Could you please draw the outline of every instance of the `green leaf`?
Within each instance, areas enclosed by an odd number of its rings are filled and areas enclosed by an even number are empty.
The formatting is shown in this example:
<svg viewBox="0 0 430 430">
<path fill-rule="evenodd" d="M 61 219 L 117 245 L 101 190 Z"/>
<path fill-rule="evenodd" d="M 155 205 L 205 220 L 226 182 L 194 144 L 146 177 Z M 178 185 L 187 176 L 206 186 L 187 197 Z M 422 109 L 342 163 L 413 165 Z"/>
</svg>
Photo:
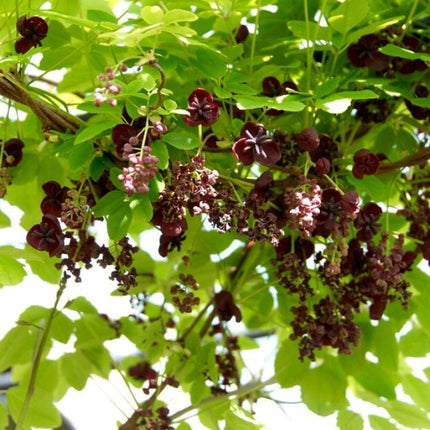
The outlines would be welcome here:
<svg viewBox="0 0 430 430">
<path fill-rule="evenodd" d="M 27 262 L 31 269 L 32 273 L 38 276 L 44 281 L 53 284 L 58 284 L 61 276 L 61 271 L 56 268 L 55 263 L 59 260 L 57 259 L 51 258 L 47 252 L 37 250 L 30 246 L 26 244 L 22 254 L 22 258 L 25 258 Z"/>
<path fill-rule="evenodd" d="M 91 373 L 91 369 L 92 367 L 86 356 L 79 350 L 72 353 L 64 354 L 60 359 L 61 374 L 62 374 L 70 385 L 72 387 L 79 391 L 80 391 L 84 388 Z"/>
<path fill-rule="evenodd" d="M 225 430 L 239 430 L 260 429 L 263 427 L 256 423 L 249 412 L 247 412 L 242 408 L 232 403 L 230 410 L 224 415 L 225 421 Z"/>
<path fill-rule="evenodd" d="M 398 430 L 398 429 L 395 425 L 390 422 L 388 418 L 386 418 L 379 416 L 373 415 L 369 415 L 369 420 L 372 430 Z"/>
<path fill-rule="evenodd" d="M 118 23 L 116 17 L 112 14 L 102 10 L 94 9 L 90 9 L 88 10 L 87 11 L 87 19 L 98 23 L 103 22 L 109 22 L 114 24 Z"/>
<path fill-rule="evenodd" d="M 384 407 L 389 413 L 398 423 L 410 428 L 429 429 L 430 427 L 430 421 L 427 414 L 414 405 L 403 402 L 397 400 L 393 400 L 384 405 Z"/>
<path fill-rule="evenodd" d="M 56 312 L 51 329 L 51 337 L 59 342 L 65 344 L 68 342 L 73 331 L 73 321 L 62 312 Z"/>
<path fill-rule="evenodd" d="M 350 105 L 352 100 L 365 100 L 369 99 L 378 98 L 377 94 L 370 90 L 363 90 L 359 91 L 344 91 L 333 94 L 325 98 L 315 100 L 315 103 L 317 107 L 326 111 L 333 114 L 338 114 L 342 113 L 346 111 Z"/>
<path fill-rule="evenodd" d="M 61 418 L 60 414 L 53 404 L 52 394 L 38 387 L 36 387 L 30 402 L 26 417 L 24 421 L 25 428 L 33 427 L 48 428 L 57 428 L 61 423 Z M 7 390 L 6 397 L 7 404 L 12 417 L 16 421 L 22 408 L 27 387 L 24 385 L 17 386 Z"/>
<path fill-rule="evenodd" d="M 0 262 L 0 286 L 5 285 L 9 286 L 16 285 L 22 282 L 23 278 L 26 276 L 26 272 L 22 263 L 18 262 L 15 258 L 10 257 L 6 255 L 1 255 Z"/>
<path fill-rule="evenodd" d="M 218 79 L 224 76 L 227 70 L 227 60 L 225 56 L 213 50 L 209 49 L 197 48 L 196 52 L 197 58 L 197 62 L 199 69 L 206 78 L 210 77 L 214 79 Z"/>
<path fill-rule="evenodd" d="M 9 227 L 11 224 L 10 218 L 7 215 L 0 211 L 0 228 Z"/>
<path fill-rule="evenodd" d="M 347 410 L 342 410 L 338 412 L 337 420 L 337 424 L 340 430 L 362 430 L 364 423 L 363 418 L 358 414 L 354 412 Z"/>
<path fill-rule="evenodd" d="M 315 97 L 317 98 L 321 98 L 326 96 L 332 93 L 336 90 L 339 85 L 340 81 L 340 77 L 333 77 L 328 79 L 322 83 L 316 88 L 315 93 Z"/>
<path fill-rule="evenodd" d="M 424 61 L 430 61 L 430 54 L 421 52 L 415 52 L 401 47 L 397 45 L 391 44 L 387 44 L 380 48 L 379 47 L 379 51 L 386 55 L 408 59 L 413 60 L 420 59 Z"/>
<path fill-rule="evenodd" d="M 85 166 L 92 157 L 94 153 L 94 147 L 92 143 L 88 142 L 77 145 L 73 148 L 70 154 L 69 159 L 69 166 L 72 171 L 75 171 Z"/>
<path fill-rule="evenodd" d="M 162 9 L 158 6 L 144 6 L 141 10 L 140 16 L 149 24 L 151 25 L 160 24 L 163 20 L 164 13 Z"/>
<path fill-rule="evenodd" d="M 288 22 L 288 27 L 291 32 L 297 37 L 301 39 L 307 40 L 314 41 L 318 40 L 331 41 L 332 37 L 332 32 L 330 27 L 323 27 L 312 21 L 308 22 L 304 21 L 295 21 L 293 20 Z"/>
<path fill-rule="evenodd" d="M 168 151 L 166 146 L 163 141 L 157 140 L 156 140 L 151 143 L 151 155 L 152 155 L 156 156 L 159 160 L 157 167 L 162 170 L 166 169 L 168 167 L 169 161 L 169 156 Z"/>
<path fill-rule="evenodd" d="M 129 204 L 124 204 L 117 208 L 113 213 L 108 216 L 107 221 L 107 228 L 109 236 L 112 240 L 118 240 L 126 236 L 129 227 L 132 220 L 133 214 Z"/>
<path fill-rule="evenodd" d="M 267 107 L 270 108 L 287 111 L 292 112 L 298 112 L 303 110 L 305 106 L 302 102 L 294 99 L 294 96 L 284 95 L 278 97 L 272 98 L 267 99 Z"/>
<path fill-rule="evenodd" d="M 399 380 L 398 374 L 393 372 L 389 372 L 379 364 L 375 364 L 367 361 L 358 372 L 354 373 L 354 378 L 367 390 L 374 393 L 379 396 L 389 399 L 396 399 L 395 388 Z"/>
<path fill-rule="evenodd" d="M 235 95 L 234 97 L 235 99 L 238 103 L 240 109 L 253 109 L 265 107 L 270 103 L 270 98 L 261 96 L 243 95 Z"/>
<path fill-rule="evenodd" d="M 166 12 L 162 18 L 162 20 L 163 24 L 168 25 L 173 24 L 179 22 L 190 22 L 195 21 L 198 19 L 197 15 L 189 11 L 181 9 L 173 9 L 171 10 Z"/>
<path fill-rule="evenodd" d="M 309 369 L 303 376 L 300 384 L 302 392 L 302 399 L 309 409 L 315 413 L 322 416 L 327 416 L 347 406 L 346 393 L 347 384 L 345 376 L 334 359 L 326 360 L 321 366 Z"/>
<path fill-rule="evenodd" d="M 66 308 L 73 310 L 81 314 L 98 314 L 98 312 L 94 305 L 88 301 L 85 297 L 80 296 L 75 298 L 67 303 Z"/>
<path fill-rule="evenodd" d="M 76 336 L 75 349 L 86 349 L 96 347 L 107 340 L 115 337 L 115 332 L 112 327 L 110 327 L 107 321 L 98 314 L 86 314 L 76 321 L 75 322 L 75 332 Z"/>
<path fill-rule="evenodd" d="M 343 34 L 347 33 L 365 19 L 369 11 L 369 8 L 367 0 L 346 0 L 334 10 L 328 20 L 329 25 L 335 30 Z"/>
<path fill-rule="evenodd" d="M 0 403 L 0 429 L 4 429 L 7 427 L 9 420 L 9 414 L 5 406 L 1 401 Z"/>
<path fill-rule="evenodd" d="M 153 207 L 148 195 L 148 194 L 142 195 L 144 194 L 135 194 L 131 199 L 130 203 L 130 207 L 133 211 L 133 219 L 140 224 L 144 221 L 148 221 L 152 218 L 153 212 Z"/>
<path fill-rule="evenodd" d="M 0 342 L 0 372 L 14 365 L 32 361 L 36 338 L 35 338 L 37 329 L 35 327 L 20 325 L 11 329 L 3 338 Z"/>
<path fill-rule="evenodd" d="M 84 142 L 91 140 L 107 130 L 111 130 L 114 126 L 118 124 L 118 120 L 106 120 L 97 122 L 81 129 L 79 131 L 76 136 L 75 145 L 78 145 Z"/>
<path fill-rule="evenodd" d="M 185 132 L 172 132 L 166 133 L 163 137 L 163 141 L 164 141 L 176 148 L 186 150 L 193 149 L 198 147 L 200 143 L 198 137 L 194 134 L 189 133 L 184 131 Z"/>
<path fill-rule="evenodd" d="M 409 395 L 417 406 L 421 407 L 430 413 L 430 387 L 428 383 L 416 377 L 411 374 L 406 374 L 402 379 L 402 385 L 406 394 Z"/>
<path fill-rule="evenodd" d="M 429 350 L 430 340 L 430 336 L 428 332 L 418 327 L 416 327 L 401 337 L 400 342 L 400 348 L 404 355 L 411 357 L 422 357 L 428 354 Z"/>
<path fill-rule="evenodd" d="M 396 339 L 396 332 L 391 323 L 381 320 L 373 333 L 372 341 L 374 353 L 378 357 L 380 365 L 386 369 L 392 371 L 396 371 L 398 367 L 398 360 L 399 352 L 398 343 Z"/>
<path fill-rule="evenodd" d="M 112 213 L 122 205 L 126 205 L 127 203 L 123 201 L 125 196 L 124 192 L 118 190 L 114 190 L 109 192 L 99 199 L 93 209 L 94 215 L 98 217 L 109 215 Z"/>
</svg>

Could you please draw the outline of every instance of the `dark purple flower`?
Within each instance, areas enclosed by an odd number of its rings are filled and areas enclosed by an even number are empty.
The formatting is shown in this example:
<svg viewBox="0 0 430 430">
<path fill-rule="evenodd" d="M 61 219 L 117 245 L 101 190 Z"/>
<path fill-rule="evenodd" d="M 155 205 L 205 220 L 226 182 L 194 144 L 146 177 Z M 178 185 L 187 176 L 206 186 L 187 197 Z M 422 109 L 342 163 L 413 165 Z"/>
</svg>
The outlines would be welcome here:
<svg viewBox="0 0 430 430">
<path fill-rule="evenodd" d="M 42 222 L 32 227 L 27 234 L 26 239 L 29 245 L 38 250 L 44 251 L 48 251 L 50 256 L 58 256 L 61 252 L 64 246 L 64 237 L 59 223 L 56 217 L 50 214 L 42 216 Z"/>
<path fill-rule="evenodd" d="M 354 226 L 358 230 L 357 234 L 357 238 L 363 242 L 367 242 L 377 233 L 380 228 L 380 224 L 377 222 L 380 217 L 382 213 L 382 209 L 377 204 L 373 202 L 368 202 L 364 206 L 357 215 L 356 219 L 354 221 Z"/>
<path fill-rule="evenodd" d="M 237 322 L 241 322 L 242 318 L 240 310 L 234 303 L 233 297 L 231 293 L 227 291 L 223 290 L 215 295 L 215 305 L 219 318 L 223 321 L 229 321 L 234 316 Z"/>
<path fill-rule="evenodd" d="M 299 149 L 303 151 L 309 151 L 307 152 L 313 151 L 317 149 L 320 143 L 318 132 L 315 128 L 310 127 L 305 129 L 300 133 L 296 137 L 296 139 Z"/>
<path fill-rule="evenodd" d="M 22 148 L 24 147 L 24 143 L 20 139 L 12 138 L 7 141 L 4 145 L 3 154 L 3 161 L 7 166 L 12 167 L 18 165 L 22 158 Z"/>
<path fill-rule="evenodd" d="M 241 43 L 245 41 L 249 34 L 249 31 L 246 25 L 242 24 L 241 23 L 234 31 L 234 35 L 236 43 Z"/>
<path fill-rule="evenodd" d="M 367 67 L 374 71 L 382 71 L 388 69 L 390 62 L 390 57 L 380 52 L 379 53 L 379 48 L 387 44 L 387 39 L 384 38 L 375 34 L 370 34 L 361 37 L 357 43 L 350 45 L 347 51 L 347 54 L 352 64 L 356 67 Z"/>
<path fill-rule="evenodd" d="M 245 165 L 249 165 L 256 161 L 265 166 L 270 166 L 281 160 L 281 152 L 276 142 L 267 134 L 266 130 L 262 125 L 251 122 L 246 122 L 242 128 L 240 136 L 240 139 L 235 142 L 232 148 L 233 153 L 238 161 Z"/>
<path fill-rule="evenodd" d="M 41 202 L 40 208 L 43 214 L 46 215 L 50 214 L 56 217 L 60 217 L 62 209 L 62 203 L 64 203 L 67 197 L 68 187 L 61 187 L 56 181 L 50 181 L 42 185 L 42 188 L 46 194 L 46 196 Z"/>
<path fill-rule="evenodd" d="M 214 102 L 211 94 L 204 89 L 198 88 L 191 93 L 188 99 L 188 105 L 186 110 L 189 112 L 190 116 L 184 116 L 183 119 L 188 126 L 196 126 L 200 125 L 209 126 L 216 122 L 220 114 L 218 105 Z"/>
<path fill-rule="evenodd" d="M 371 175 L 375 174 L 378 169 L 379 165 L 379 160 L 378 156 L 372 153 L 365 149 L 362 149 L 356 152 L 353 159 L 354 163 L 352 171 L 353 175 L 358 179 L 362 179 L 364 175 Z"/>
<path fill-rule="evenodd" d="M 42 18 L 35 16 L 28 18 L 26 16 L 22 16 L 18 19 L 16 27 L 18 31 L 23 37 L 17 40 L 15 44 L 15 49 L 17 53 L 25 53 L 32 47 L 41 46 L 41 40 L 45 38 L 47 34 L 48 30 L 48 26 L 46 22 Z"/>
</svg>

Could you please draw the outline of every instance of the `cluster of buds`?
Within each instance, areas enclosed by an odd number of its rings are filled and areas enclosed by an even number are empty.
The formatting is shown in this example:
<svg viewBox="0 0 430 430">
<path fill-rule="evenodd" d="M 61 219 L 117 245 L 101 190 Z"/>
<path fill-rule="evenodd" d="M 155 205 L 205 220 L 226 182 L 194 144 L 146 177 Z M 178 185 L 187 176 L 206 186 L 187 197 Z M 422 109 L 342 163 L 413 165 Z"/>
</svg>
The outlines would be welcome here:
<svg viewBox="0 0 430 430">
<path fill-rule="evenodd" d="M 153 178 L 158 170 L 156 166 L 159 160 L 156 156 L 150 154 L 151 150 L 150 146 L 143 146 L 141 155 L 131 152 L 133 148 L 131 143 L 128 147 L 126 143 L 124 150 L 124 154 L 130 149 L 127 158 L 129 162 L 129 166 L 123 168 L 123 173 L 118 176 L 119 181 L 123 183 L 124 188 L 128 195 L 132 195 L 138 193 L 146 194 L 149 190 L 148 184 Z"/>
<path fill-rule="evenodd" d="M 113 96 L 117 96 L 121 91 L 121 85 L 113 82 L 115 75 L 114 71 L 109 67 L 105 67 L 105 74 L 99 74 L 98 79 L 104 85 L 95 89 L 94 94 L 94 105 L 97 107 L 101 106 L 102 103 L 106 101 L 110 106 L 117 106 L 117 100 Z M 127 70 L 127 66 L 124 64 L 120 64 L 120 69 L 123 73 Z"/>
</svg>

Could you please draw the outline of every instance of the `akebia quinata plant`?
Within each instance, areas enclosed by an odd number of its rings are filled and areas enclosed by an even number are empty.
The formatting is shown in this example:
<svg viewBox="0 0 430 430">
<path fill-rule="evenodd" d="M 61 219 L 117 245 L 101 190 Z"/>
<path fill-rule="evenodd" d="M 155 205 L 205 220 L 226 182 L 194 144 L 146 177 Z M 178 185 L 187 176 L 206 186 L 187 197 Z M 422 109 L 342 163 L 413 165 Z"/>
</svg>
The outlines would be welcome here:
<svg viewBox="0 0 430 430">
<path fill-rule="evenodd" d="M 15 385 L 6 392 L 6 405 L 0 404 L 0 429 L 6 425 L 8 414 L 19 429 L 58 427 L 62 418 L 54 405 L 72 388 L 83 390 L 91 374 L 107 378 L 116 371 L 137 394 L 130 397 L 133 407 L 117 427 L 121 429 L 191 429 L 195 418 L 208 428 L 260 428 L 253 407 L 263 397 L 279 403 L 277 388 L 301 387 L 301 399 L 311 411 L 324 416 L 337 413 L 337 427 L 429 428 L 428 367 L 417 377 L 408 357 L 425 357 L 430 351 L 428 268 L 430 257 L 430 97 L 430 8 L 426 1 L 398 0 L 390 5 L 364 0 L 329 0 L 294 2 L 239 1 L 47 2 L 33 0 L 4 5 L 0 11 L 0 94 L 1 100 L 0 197 L 23 212 L 20 224 L 26 231 L 26 244 L 0 246 L 0 285 L 19 285 L 31 273 L 58 287 L 53 308 L 30 306 L 0 342 L 0 372 L 11 368 Z M 63 303 L 63 293 L 88 276 L 96 270 L 99 282 L 115 283 L 115 295 L 130 298 L 130 314 L 117 319 L 102 313 L 84 296 Z M 119 359 L 111 355 L 107 341 L 126 337 L 139 352 Z M 358 413 L 353 406 L 353 395 L 385 410 L 385 414 Z M 260 338 L 276 338 L 277 350 L 269 354 Z M 177 405 L 165 401 L 166 391 L 183 398 Z M 67 345 L 62 354 L 49 355 L 54 343 Z M 157 232 L 157 244 L 147 241 L 147 231 Z M 9 217 L 0 215 L 1 228 L 9 226 Z M 260 359 L 247 362 L 248 348 Z"/>
</svg>

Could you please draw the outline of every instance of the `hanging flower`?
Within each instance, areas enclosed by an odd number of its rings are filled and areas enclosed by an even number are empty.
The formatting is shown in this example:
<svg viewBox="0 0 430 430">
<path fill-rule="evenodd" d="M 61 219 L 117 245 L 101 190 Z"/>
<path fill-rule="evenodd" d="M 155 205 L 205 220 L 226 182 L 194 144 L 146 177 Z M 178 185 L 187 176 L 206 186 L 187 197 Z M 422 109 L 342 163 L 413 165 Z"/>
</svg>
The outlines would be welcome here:
<svg viewBox="0 0 430 430">
<path fill-rule="evenodd" d="M 26 239 L 29 245 L 38 250 L 43 251 L 48 251 L 50 256 L 58 256 L 64 246 L 64 239 L 59 222 L 55 216 L 50 214 L 42 216 L 42 222 L 32 227 L 27 234 Z"/>
<path fill-rule="evenodd" d="M 198 88 L 192 92 L 188 98 L 188 105 L 186 109 L 190 115 L 183 117 L 185 122 L 189 126 L 196 126 L 200 125 L 209 126 L 216 122 L 220 114 L 218 105 L 213 100 L 212 95 L 205 90 L 200 88 Z"/>
<path fill-rule="evenodd" d="M 245 165 L 249 165 L 256 161 L 261 164 L 267 166 L 271 166 L 280 160 L 281 156 L 280 150 L 276 142 L 267 134 L 266 130 L 262 125 L 251 122 L 246 122 L 242 128 L 240 135 L 240 139 L 235 142 L 232 149 L 233 153 L 238 161 Z"/>
<path fill-rule="evenodd" d="M 41 46 L 41 40 L 45 38 L 47 34 L 48 30 L 48 26 L 44 19 L 39 17 L 35 16 L 28 18 L 25 16 L 21 16 L 18 20 L 16 26 L 17 30 L 23 37 L 17 40 L 15 44 L 15 51 L 18 53 L 25 53 L 32 47 Z"/>
</svg>

